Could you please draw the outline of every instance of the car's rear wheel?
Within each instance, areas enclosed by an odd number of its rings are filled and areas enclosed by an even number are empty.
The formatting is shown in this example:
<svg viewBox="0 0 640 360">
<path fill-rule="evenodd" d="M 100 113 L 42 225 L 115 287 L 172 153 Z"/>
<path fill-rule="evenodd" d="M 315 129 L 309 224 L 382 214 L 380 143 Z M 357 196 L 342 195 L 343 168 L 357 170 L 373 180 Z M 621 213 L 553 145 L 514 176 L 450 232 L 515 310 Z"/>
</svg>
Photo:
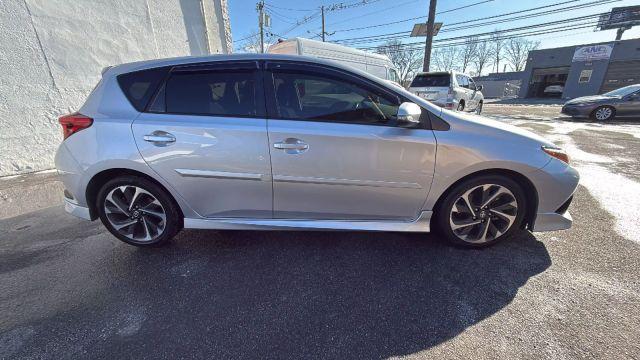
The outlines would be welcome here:
<svg viewBox="0 0 640 360">
<path fill-rule="evenodd" d="M 465 105 L 463 101 L 460 101 L 457 107 L 457 111 L 464 111 L 464 109 Z"/>
<path fill-rule="evenodd" d="M 485 247 L 507 238 L 520 229 L 524 217 L 526 206 L 526 198 L 520 185 L 507 177 L 496 175 L 487 175 L 470 179 L 459 184 L 449 191 L 436 211 L 435 217 L 437 228 L 447 239 L 454 244 L 469 247 Z"/>
<path fill-rule="evenodd" d="M 612 119 L 615 115 L 615 110 L 613 107 L 609 106 L 600 106 L 593 111 L 591 115 L 592 119 L 599 121 L 607 121 Z"/>
<path fill-rule="evenodd" d="M 170 195 L 158 185 L 144 178 L 133 176 L 123 176 L 114 179 L 104 184 L 98 193 L 96 205 L 101 221 L 110 232 L 119 239 L 129 244 L 139 246 L 156 246 L 164 243 L 173 237 L 181 228 L 181 216 L 179 210 Z"/>
</svg>

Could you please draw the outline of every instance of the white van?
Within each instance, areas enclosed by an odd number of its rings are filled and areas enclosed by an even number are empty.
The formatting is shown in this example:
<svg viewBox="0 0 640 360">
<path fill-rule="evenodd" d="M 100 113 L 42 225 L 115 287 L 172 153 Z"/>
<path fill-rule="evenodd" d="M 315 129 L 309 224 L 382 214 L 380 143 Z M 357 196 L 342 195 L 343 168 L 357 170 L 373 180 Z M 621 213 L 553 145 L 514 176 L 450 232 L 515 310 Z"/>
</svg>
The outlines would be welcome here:
<svg viewBox="0 0 640 360">
<path fill-rule="evenodd" d="M 389 80 L 398 84 L 400 80 L 398 74 L 391 61 L 387 56 L 368 52 L 332 43 L 324 42 L 302 38 L 291 38 L 293 39 L 284 40 L 270 46 L 267 53 L 280 54 L 290 54 L 301 55 L 336 61 L 360 69 L 383 79 Z"/>
</svg>

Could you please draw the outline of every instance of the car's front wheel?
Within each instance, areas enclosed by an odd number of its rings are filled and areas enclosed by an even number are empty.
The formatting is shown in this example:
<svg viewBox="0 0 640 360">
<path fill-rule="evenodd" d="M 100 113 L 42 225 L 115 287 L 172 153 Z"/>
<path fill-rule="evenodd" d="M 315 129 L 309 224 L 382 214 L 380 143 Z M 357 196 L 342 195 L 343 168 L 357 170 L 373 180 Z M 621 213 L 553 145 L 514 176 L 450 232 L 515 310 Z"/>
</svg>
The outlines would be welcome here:
<svg viewBox="0 0 640 360">
<path fill-rule="evenodd" d="M 476 106 L 476 111 L 475 111 L 477 115 L 480 115 L 482 111 L 483 106 L 483 102 L 481 102 L 483 101 L 479 102 L 477 108 Z"/>
<path fill-rule="evenodd" d="M 435 214 L 437 229 L 443 235 L 452 243 L 469 247 L 482 247 L 490 245 L 508 237 L 520 229 L 524 217 L 526 206 L 526 198 L 520 185 L 508 177 L 496 175 L 487 175 L 470 179 L 459 184 L 449 191 L 441 203 Z"/>
<path fill-rule="evenodd" d="M 601 121 L 607 121 L 612 119 L 615 115 L 615 110 L 613 107 L 609 106 L 601 106 L 594 110 L 591 116 L 594 120 Z"/>
<path fill-rule="evenodd" d="M 180 212 L 170 195 L 162 188 L 149 180 L 135 176 L 122 176 L 109 181 L 98 192 L 96 204 L 99 216 L 102 222 L 109 231 L 119 239 L 129 244 L 139 246 L 157 246 L 169 240 L 180 230 L 182 225 Z"/>
</svg>

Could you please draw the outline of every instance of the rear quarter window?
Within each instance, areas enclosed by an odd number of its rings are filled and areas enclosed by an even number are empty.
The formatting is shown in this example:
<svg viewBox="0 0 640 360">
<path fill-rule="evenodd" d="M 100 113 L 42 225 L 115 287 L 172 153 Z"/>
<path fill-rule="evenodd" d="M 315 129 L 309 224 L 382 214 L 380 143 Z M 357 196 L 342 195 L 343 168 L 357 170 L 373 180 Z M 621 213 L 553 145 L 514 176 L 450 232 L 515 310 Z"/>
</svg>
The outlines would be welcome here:
<svg viewBox="0 0 640 360">
<path fill-rule="evenodd" d="M 426 74 L 424 75 L 417 75 L 412 82 L 410 86 L 413 87 L 450 87 L 450 74 Z"/>
<path fill-rule="evenodd" d="M 153 68 L 119 75 L 117 78 L 119 84 L 123 92 L 135 109 L 141 112 L 144 110 L 157 88 L 164 79 L 170 68 Z"/>
</svg>

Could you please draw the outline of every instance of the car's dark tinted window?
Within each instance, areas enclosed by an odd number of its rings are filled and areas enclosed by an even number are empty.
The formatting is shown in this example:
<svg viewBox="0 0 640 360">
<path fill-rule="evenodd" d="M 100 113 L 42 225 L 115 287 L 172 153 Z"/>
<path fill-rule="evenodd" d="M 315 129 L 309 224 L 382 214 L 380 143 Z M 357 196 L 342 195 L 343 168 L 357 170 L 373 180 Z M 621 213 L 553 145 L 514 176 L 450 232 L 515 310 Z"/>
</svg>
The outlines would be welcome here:
<svg viewBox="0 0 640 360">
<path fill-rule="evenodd" d="M 410 87 L 450 87 L 450 74 L 424 74 L 422 75 L 417 75 L 411 83 Z"/>
<path fill-rule="evenodd" d="M 150 69 L 123 74 L 118 76 L 118 82 L 125 95 L 134 107 L 139 111 L 143 111 L 150 99 L 153 95 L 157 87 L 165 77 L 168 71 L 168 68 L 153 68 L 155 69 Z"/>
<path fill-rule="evenodd" d="M 280 118 L 306 120 L 339 122 L 363 124 L 387 124 L 397 113 L 398 104 L 396 100 L 385 97 L 368 89 L 352 83 L 334 78 L 303 73 L 275 72 L 274 77 L 274 83 L 277 109 Z"/>
<path fill-rule="evenodd" d="M 159 96 L 164 95 L 164 107 L 166 113 L 230 116 L 257 116 L 256 95 L 257 88 L 255 72 L 236 70 L 214 71 L 203 70 L 205 71 L 189 71 L 172 73 L 166 83 Z M 160 106 L 156 105 L 157 100 L 152 107 L 151 111 L 157 111 Z"/>
</svg>

